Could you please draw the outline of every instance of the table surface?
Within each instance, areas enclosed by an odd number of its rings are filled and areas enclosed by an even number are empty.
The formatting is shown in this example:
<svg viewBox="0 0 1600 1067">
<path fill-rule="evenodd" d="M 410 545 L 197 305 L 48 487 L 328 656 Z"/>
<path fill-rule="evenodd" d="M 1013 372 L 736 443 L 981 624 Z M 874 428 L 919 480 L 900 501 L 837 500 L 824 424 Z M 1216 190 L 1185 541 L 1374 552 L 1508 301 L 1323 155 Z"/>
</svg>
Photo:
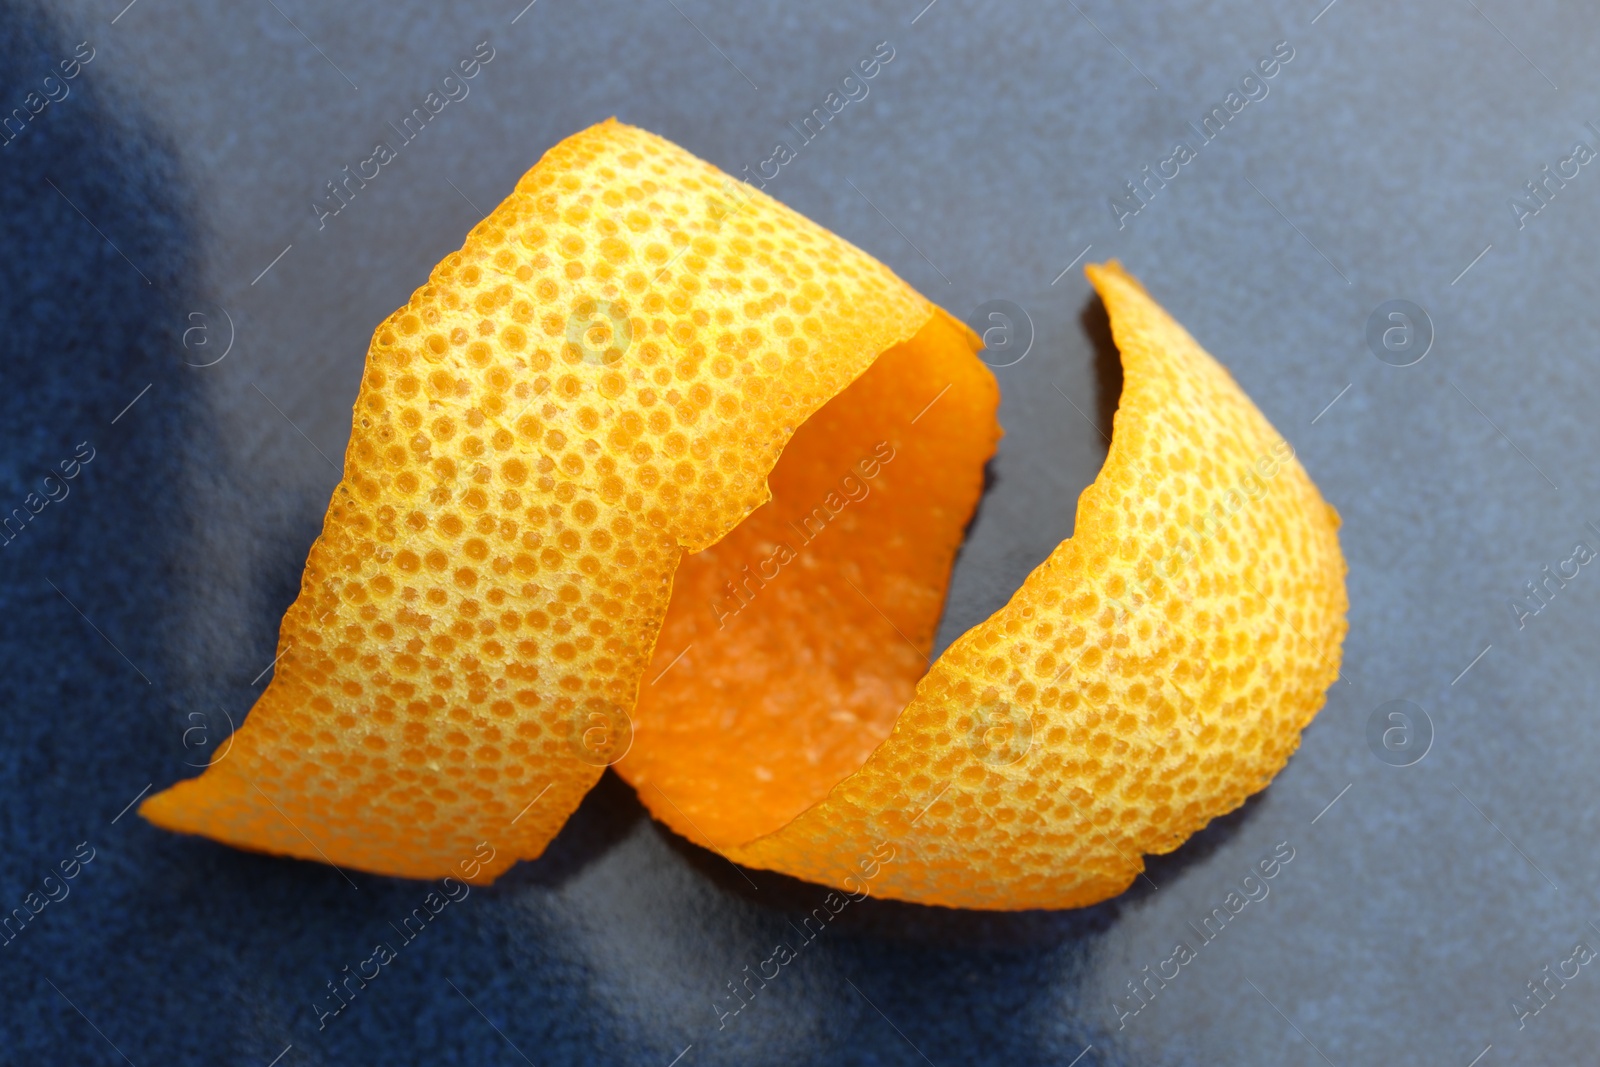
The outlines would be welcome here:
<svg viewBox="0 0 1600 1067">
<path fill-rule="evenodd" d="M 72 0 L 43 7 L 3 0 L 0 108 L 62 91 L 0 149 L 0 506 L 17 507 L 60 461 L 93 457 L 0 555 L 5 706 L 0 716 L 0 908 L 22 907 L 52 869 L 93 857 L 0 955 L 0 1061 L 153 1064 L 871 1063 L 1389 1065 L 1593 1062 L 1600 977 L 1577 944 L 1600 946 L 1595 620 L 1600 583 L 1581 562 L 1600 547 L 1593 274 L 1600 183 L 1596 13 L 1543 0 L 1114 3 L 975 0 L 747 5 L 700 0 L 311 4 L 303 0 Z M 1116 366 L 1080 265 L 1116 256 L 1239 379 L 1343 516 L 1351 608 L 1344 677 L 1271 788 L 1162 859 L 1123 897 L 1078 912 L 989 914 L 864 901 L 721 1029 L 714 1003 L 816 900 L 816 886 L 734 869 L 660 828 L 609 774 L 546 854 L 455 906 L 322 1031 L 313 1006 L 425 892 L 421 884 L 263 857 L 157 831 L 127 809 L 142 792 L 190 776 L 252 704 L 334 483 L 369 334 L 552 143 L 611 114 L 660 133 L 733 173 L 757 164 L 881 41 L 894 58 L 768 190 L 871 253 L 963 318 L 993 299 L 1018 305 L 1017 363 L 997 369 L 1006 435 L 955 575 L 940 645 L 994 610 L 1071 529 L 1076 499 L 1101 464 Z M 402 156 L 320 228 L 311 203 L 483 41 L 495 57 Z M 1280 842 L 1294 858 L 1247 909 L 1135 1015 L 1129 991 Z M 1125 183 L 1159 171 L 1179 139 L 1201 146 L 1173 179 L 1118 212 Z M 1237 90 L 1230 122 L 1203 144 L 1192 128 Z M 1411 333 L 1381 338 L 1391 300 L 1411 301 Z M 1392 701 L 1408 701 L 1410 734 L 1380 741 Z M 1286 58 L 1269 80 L 1241 82 L 1276 47 Z M 75 55 L 89 58 L 70 82 L 44 80 Z"/>
</svg>

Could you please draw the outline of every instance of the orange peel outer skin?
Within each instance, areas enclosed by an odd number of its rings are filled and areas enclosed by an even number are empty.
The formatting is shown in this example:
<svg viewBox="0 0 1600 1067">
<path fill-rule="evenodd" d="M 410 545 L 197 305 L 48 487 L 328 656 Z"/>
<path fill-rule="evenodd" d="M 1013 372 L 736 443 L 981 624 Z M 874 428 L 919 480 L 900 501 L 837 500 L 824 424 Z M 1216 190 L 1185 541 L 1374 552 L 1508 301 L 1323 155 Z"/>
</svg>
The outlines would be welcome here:
<svg viewBox="0 0 1600 1067">
<path fill-rule="evenodd" d="M 1106 307 L 1124 366 L 1124 385 L 1105 467 L 1079 500 L 1074 534 L 1031 574 L 1005 607 L 952 644 L 924 676 L 886 741 L 821 801 L 775 832 L 724 850 L 730 859 L 852 891 L 931 904 L 1003 910 L 1084 906 L 1121 893 L 1144 868 L 1143 854 L 1167 852 L 1263 787 L 1286 762 L 1337 675 L 1347 604 L 1336 511 L 1325 503 L 1289 447 L 1225 370 L 1115 262 L 1086 268 Z"/>
<path fill-rule="evenodd" d="M 1106 305 L 1124 364 L 1124 387 L 1105 469 L 1080 498 L 1075 530 L 997 614 L 956 641 L 921 678 L 955 548 L 997 436 L 994 380 L 973 357 L 978 340 L 863 252 L 663 140 L 612 120 L 556 145 L 372 339 L 342 478 L 281 631 L 276 674 L 221 761 L 140 806 L 150 822 L 241 846 L 385 874 L 488 883 L 517 860 L 538 856 L 608 763 L 626 754 L 636 704 L 645 730 L 635 761 L 618 765 L 659 819 L 732 859 L 848 890 L 932 904 L 999 909 L 1085 906 L 1122 892 L 1143 868 L 1143 854 L 1166 852 L 1259 789 L 1283 766 L 1337 674 L 1347 606 L 1336 518 L 1284 442 L 1229 375 L 1115 263 L 1086 268 Z M 777 480 L 797 493 L 799 512 L 768 511 L 729 545 L 754 551 L 805 511 L 819 471 L 861 444 L 878 410 L 914 424 L 913 385 L 962 387 L 928 425 L 947 451 L 903 460 L 844 515 L 843 530 L 927 540 L 900 561 L 880 544 L 824 542 L 799 566 L 819 588 L 844 578 L 908 646 L 865 669 L 867 607 L 841 607 L 809 623 L 833 667 L 799 679 L 810 652 L 753 669 L 747 650 L 777 647 L 785 614 L 804 609 L 800 585 L 764 592 L 750 630 L 715 653 L 703 679 L 677 677 L 639 705 L 642 676 L 676 662 L 656 643 L 664 622 L 687 642 L 711 624 L 672 596 L 682 554 L 715 545 L 770 499 L 767 480 L 800 425 L 836 400 Z M 747 729 L 720 756 L 695 747 L 787 670 L 795 681 L 769 722 L 801 723 L 786 752 L 810 761 L 798 784 L 768 787 L 741 812 L 715 812 L 741 792 L 730 772 L 764 747 Z M 849 738 L 823 732 L 812 695 L 825 695 L 876 744 L 859 764 Z M 722 576 L 709 556 L 685 572 L 684 591 L 714 591 Z"/>
<path fill-rule="evenodd" d="M 154 824 L 243 847 L 390 875 L 489 882 L 517 860 L 538 856 L 625 741 L 627 718 L 666 609 L 681 554 L 713 544 L 768 498 L 766 478 L 795 428 L 893 346 L 911 338 L 934 316 L 934 307 L 870 255 L 658 136 L 609 120 L 555 145 L 372 338 L 340 482 L 280 633 L 275 674 L 220 762 L 143 802 L 140 813 Z"/>
</svg>

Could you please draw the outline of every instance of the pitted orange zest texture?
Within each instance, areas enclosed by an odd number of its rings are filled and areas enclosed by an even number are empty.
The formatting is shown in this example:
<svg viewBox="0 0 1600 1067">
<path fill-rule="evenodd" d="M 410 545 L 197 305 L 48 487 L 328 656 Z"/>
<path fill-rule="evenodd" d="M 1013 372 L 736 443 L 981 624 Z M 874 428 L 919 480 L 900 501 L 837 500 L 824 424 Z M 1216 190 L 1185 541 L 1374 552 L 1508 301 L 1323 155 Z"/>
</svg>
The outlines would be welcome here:
<svg viewBox="0 0 1600 1067">
<path fill-rule="evenodd" d="M 628 717 L 665 612 L 681 554 L 713 544 L 768 498 L 767 476 L 795 429 L 891 348 L 916 336 L 935 308 L 869 255 L 655 135 L 608 120 L 555 145 L 408 302 L 376 329 L 355 409 L 343 474 L 281 630 L 275 674 L 222 761 L 144 802 L 140 812 L 155 824 L 249 848 L 386 874 L 431 878 L 452 874 L 487 883 L 517 859 L 538 856 L 610 760 L 625 749 Z"/>
<path fill-rule="evenodd" d="M 609 762 L 662 822 L 732 859 L 847 889 L 927 903 L 999 909 L 1082 906 L 1122 892 L 1144 865 L 1265 785 L 1287 759 L 1337 673 L 1346 604 L 1336 515 L 1238 384 L 1115 263 L 1087 269 L 1109 312 L 1126 378 L 1108 460 L 1079 503 L 1076 529 L 1000 611 L 927 665 L 953 560 L 998 438 L 996 387 L 970 332 L 860 251 L 657 137 L 610 121 L 557 145 L 373 339 L 342 480 L 282 632 L 277 673 L 224 760 L 143 804 L 152 822 L 252 848 L 393 874 L 489 881 L 517 859 L 537 856 Z"/>
<path fill-rule="evenodd" d="M 1265 785 L 1287 760 L 1337 674 L 1347 603 L 1335 511 L 1324 502 L 1288 446 L 1223 369 L 1115 262 L 1087 270 L 1107 309 L 1124 368 L 1124 385 L 1106 465 L 1079 501 L 1075 529 L 999 612 L 952 644 L 917 685 L 915 697 L 865 764 L 786 826 L 724 852 L 732 859 L 856 891 L 868 877 L 874 895 L 952 906 L 1003 909 L 1075 907 L 1120 894 L 1142 870 L 1144 853 L 1164 853 Z M 880 864 L 884 843 L 896 858 Z"/>
</svg>

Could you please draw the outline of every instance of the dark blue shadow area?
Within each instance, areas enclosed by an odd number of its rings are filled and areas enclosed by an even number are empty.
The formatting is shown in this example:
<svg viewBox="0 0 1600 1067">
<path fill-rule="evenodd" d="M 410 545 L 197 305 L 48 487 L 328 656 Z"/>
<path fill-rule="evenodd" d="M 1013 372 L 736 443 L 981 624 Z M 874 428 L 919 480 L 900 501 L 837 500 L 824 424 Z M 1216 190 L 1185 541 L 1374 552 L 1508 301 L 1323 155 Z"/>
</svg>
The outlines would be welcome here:
<svg viewBox="0 0 1600 1067">
<path fill-rule="evenodd" d="M 110 1044 L 143 1051 L 146 1035 L 165 1028 L 169 1048 L 187 1027 L 206 1028 L 204 1012 L 162 1013 L 152 1002 L 163 978 L 199 982 L 200 974 L 171 948 L 188 919 L 151 915 L 141 888 L 148 875 L 125 846 L 133 814 L 111 821 L 149 780 L 148 758 L 175 702 L 172 675 L 185 653 L 174 596 L 188 525 L 183 499 L 185 463 L 207 447 L 209 428 L 178 355 L 197 248 L 189 223 L 195 211 L 171 144 L 134 114 L 108 106 L 94 45 L 30 5 L 5 4 L 0 39 L 0 97 L 9 120 L 0 167 L 0 506 L 7 521 L 0 556 L 0 667 L 7 693 L 0 717 L 0 810 L 5 833 L 0 902 L 9 919 L 0 959 L 0 1057 L 9 1063 L 123 1062 Z"/>
</svg>

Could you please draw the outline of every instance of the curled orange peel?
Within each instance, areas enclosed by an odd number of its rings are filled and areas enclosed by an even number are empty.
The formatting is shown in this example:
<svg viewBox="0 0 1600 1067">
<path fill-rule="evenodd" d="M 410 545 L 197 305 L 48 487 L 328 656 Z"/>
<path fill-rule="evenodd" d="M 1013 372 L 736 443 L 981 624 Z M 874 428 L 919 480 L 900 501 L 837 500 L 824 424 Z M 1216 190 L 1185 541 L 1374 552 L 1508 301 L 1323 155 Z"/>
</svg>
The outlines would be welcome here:
<svg viewBox="0 0 1600 1067">
<path fill-rule="evenodd" d="M 490 882 L 517 860 L 537 857 L 609 764 L 673 830 L 734 860 L 858 892 L 945 905 L 1002 909 L 1082 906 L 1121 892 L 1144 865 L 1261 788 L 1285 762 L 1337 673 L 1346 604 L 1336 517 L 1277 434 L 1228 375 L 1115 263 L 1087 269 L 1109 312 L 1126 377 L 1109 456 L 1065 541 L 1000 611 L 928 664 L 952 563 L 998 438 L 996 386 L 972 333 L 859 249 L 658 137 L 610 120 L 559 143 L 373 337 L 340 483 L 281 631 L 275 675 L 221 760 L 141 805 L 150 822 L 243 847 L 391 875 Z"/>
</svg>

